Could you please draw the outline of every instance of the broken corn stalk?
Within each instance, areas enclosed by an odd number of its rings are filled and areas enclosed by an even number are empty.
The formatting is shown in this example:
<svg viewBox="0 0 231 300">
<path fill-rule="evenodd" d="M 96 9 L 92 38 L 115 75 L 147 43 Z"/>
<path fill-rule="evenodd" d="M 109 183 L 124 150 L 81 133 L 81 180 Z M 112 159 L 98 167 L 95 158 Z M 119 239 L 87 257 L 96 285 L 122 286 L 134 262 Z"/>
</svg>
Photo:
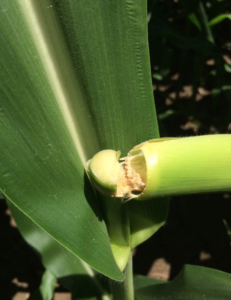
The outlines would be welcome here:
<svg viewBox="0 0 231 300">
<path fill-rule="evenodd" d="M 227 191 L 231 191 L 231 135 L 211 135 L 182 138 L 167 138 L 150 140 L 134 147 L 124 159 L 119 160 L 119 152 L 111 150 L 105 150 L 98 153 L 88 163 L 88 172 L 92 182 L 97 189 L 109 196 L 122 198 L 126 200 L 134 199 L 137 200 L 147 200 L 151 198 L 198 193 L 203 193 Z"/>
</svg>

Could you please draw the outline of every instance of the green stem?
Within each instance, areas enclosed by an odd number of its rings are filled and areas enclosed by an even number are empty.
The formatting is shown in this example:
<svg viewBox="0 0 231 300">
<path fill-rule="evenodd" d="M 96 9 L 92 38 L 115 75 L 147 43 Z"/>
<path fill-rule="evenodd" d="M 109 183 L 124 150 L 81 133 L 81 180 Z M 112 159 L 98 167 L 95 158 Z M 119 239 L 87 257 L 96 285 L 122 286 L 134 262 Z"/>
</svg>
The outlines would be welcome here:
<svg viewBox="0 0 231 300">
<path fill-rule="evenodd" d="M 124 271 L 125 276 L 125 280 L 123 282 L 119 283 L 112 282 L 111 285 L 111 291 L 113 296 L 113 300 L 134 300 L 134 296 L 133 277 L 132 258 L 132 254 L 130 254 L 130 257 L 127 265 Z"/>
<path fill-rule="evenodd" d="M 140 200 L 150 199 L 150 198 L 198 193 L 221 192 L 229 192 L 231 189 L 231 162 L 230 158 L 231 148 L 231 135 L 212 135 L 171 139 L 159 139 L 150 141 L 134 147 L 129 153 L 129 157 L 135 161 L 133 165 L 133 173 L 135 167 L 144 178 L 145 184 L 145 188 L 142 193 L 135 199 Z M 144 166 L 145 173 L 140 172 Z M 144 155 L 140 157 L 139 151 Z"/>
<path fill-rule="evenodd" d="M 130 229 L 128 209 L 127 205 L 122 203 L 122 199 L 118 198 L 111 197 L 105 196 L 107 195 L 100 194 L 100 202 L 105 222 L 107 226 L 107 229 L 113 254 L 119 268 L 123 271 L 128 261 L 131 249 L 130 248 Z"/>
<path fill-rule="evenodd" d="M 198 5 L 198 15 L 199 17 L 202 30 L 204 33 L 208 41 L 210 41 L 212 44 L 216 44 L 215 43 L 212 32 L 209 25 L 207 15 L 205 10 L 204 7 L 203 3 L 200 1 Z"/>
<path fill-rule="evenodd" d="M 117 182 L 117 190 L 121 191 L 123 187 L 125 193 L 123 194 L 126 199 L 147 200 L 153 198 L 198 193 L 221 192 L 231 192 L 231 135 L 227 134 L 212 135 L 183 138 L 165 138 L 150 140 L 134 147 L 128 154 L 121 163 L 124 167 L 124 174 L 122 177 L 127 179 L 121 182 L 119 175 Z M 108 220 L 112 220 L 108 211 Z M 118 197 L 122 197 L 120 192 Z M 103 156 L 101 158 L 103 165 Z M 104 181 L 105 183 L 105 176 L 103 176 Z M 99 183 L 101 178 L 98 178 Z M 115 222 L 110 224 L 116 223 L 116 217 Z"/>
</svg>

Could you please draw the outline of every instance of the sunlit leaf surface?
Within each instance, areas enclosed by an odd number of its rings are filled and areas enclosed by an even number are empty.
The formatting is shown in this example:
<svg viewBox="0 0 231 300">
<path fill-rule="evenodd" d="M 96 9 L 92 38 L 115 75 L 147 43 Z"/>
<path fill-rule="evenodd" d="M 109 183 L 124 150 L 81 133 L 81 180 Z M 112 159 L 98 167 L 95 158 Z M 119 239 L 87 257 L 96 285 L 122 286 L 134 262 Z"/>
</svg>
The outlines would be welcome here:
<svg viewBox="0 0 231 300">
<path fill-rule="evenodd" d="M 1 117 L 0 188 L 7 197 L 31 219 L 71 252 L 79 257 L 100 272 L 116 280 L 123 280 L 123 275 L 116 266 L 110 247 L 109 239 L 97 201 L 87 180 L 84 176 L 84 162 L 102 148 L 120 149 L 124 154 L 136 144 L 154 137 L 158 136 L 152 93 L 146 31 L 146 3 L 142 1 L 74 1 L 62 0 L 56 1 L 18 0 L 18 1 L 0 1 L 0 113 Z"/>
<path fill-rule="evenodd" d="M 186 265 L 181 273 L 171 282 L 160 282 L 154 278 L 152 283 L 150 278 L 141 278 L 138 276 L 135 280 L 135 287 L 137 283 L 136 296 L 136 300 L 155 300 L 159 299 L 166 300 L 175 300 L 179 299 L 196 300 L 203 300 L 207 299 L 212 300 L 226 300 L 230 299 L 231 291 L 230 287 L 230 283 L 231 275 L 223 272 L 207 268 L 195 266 Z"/>
</svg>

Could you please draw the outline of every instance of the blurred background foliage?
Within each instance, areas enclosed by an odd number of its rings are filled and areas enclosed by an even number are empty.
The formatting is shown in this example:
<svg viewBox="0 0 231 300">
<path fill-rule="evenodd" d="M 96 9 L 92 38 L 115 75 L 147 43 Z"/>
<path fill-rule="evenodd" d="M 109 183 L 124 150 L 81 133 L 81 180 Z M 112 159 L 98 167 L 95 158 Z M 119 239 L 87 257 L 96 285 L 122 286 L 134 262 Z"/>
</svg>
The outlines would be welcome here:
<svg viewBox="0 0 231 300">
<path fill-rule="evenodd" d="M 159 122 L 161 136 L 184 136 L 213 133 L 227 133 L 231 131 L 231 15 L 231 5 L 230 1 L 213 0 L 209 1 L 171 0 L 148 0 L 148 19 L 149 39 L 153 86 Z"/>
<path fill-rule="evenodd" d="M 148 22 L 150 55 L 154 94 L 161 137 L 180 137 L 209 134 L 231 133 L 231 2 L 227 0 L 148 0 Z M 165 225 L 149 240 L 138 248 L 134 259 L 136 273 L 147 274 L 162 279 L 173 279 L 186 263 L 210 267 L 231 273 L 230 225 L 231 221 L 231 202 L 230 194 L 224 194 L 197 195 L 180 197 L 175 197 L 170 200 L 169 216 Z"/>
</svg>

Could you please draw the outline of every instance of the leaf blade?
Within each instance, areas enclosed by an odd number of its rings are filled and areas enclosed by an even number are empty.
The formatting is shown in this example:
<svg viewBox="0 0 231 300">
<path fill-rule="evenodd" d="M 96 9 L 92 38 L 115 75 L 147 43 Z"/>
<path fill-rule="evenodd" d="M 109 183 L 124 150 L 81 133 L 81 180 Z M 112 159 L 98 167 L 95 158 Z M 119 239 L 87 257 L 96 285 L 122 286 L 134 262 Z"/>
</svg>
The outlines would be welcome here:
<svg viewBox="0 0 231 300">
<path fill-rule="evenodd" d="M 164 283 L 158 283 L 158 281 L 154 280 L 152 286 L 148 280 L 147 282 L 147 286 L 143 288 L 136 290 L 136 296 L 138 300 L 152 299 L 153 300 L 161 298 L 162 300 L 169 299 L 187 299 L 192 300 L 196 299 L 201 300 L 206 298 L 211 300 L 220 299 L 224 300 L 229 299 L 230 295 L 230 280 L 231 276 L 230 274 L 215 270 L 202 267 L 186 265 L 183 270 L 172 282 Z"/>
<path fill-rule="evenodd" d="M 231 20 L 231 14 L 221 14 L 215 17 L 209 21 L 209 26 L 213 26 L 220 23 L 221 22 L 226 19 L 227 19 Z"/>
<path fill-rule="evenodd" d="M 6 201 L 8 205 L 20 231 L 26 241 L 40 256 L 43 264 L 46 269 L 44 280 L 42 280 L 40 294 L 46 293 L 46 283 L 52 289 L 52 285 L 48 284 L 54 282 L 54 277 L 73 293 L 77 292 L 83 296 L 97 296 L 106 295 L 107 291 L 103 287 L 96 273 L 83 261 L 79 259 L 69 251 L 63 247 L 44 231 L 35 224 L 19 210 L 10 201 Z M 37 296 L 38 292 L 34 294 Z M 48 293 L 51 290 L 47 290 Z"/>
<path fill-rule="evenodd" d="M 116 280 L 122 280 L 123 276 L 117 267 L 113 258 L 105 225 L 102 221 L 100 209 L 89 184 L 84 176 L 83 162 L 100 149 L 105 148 L 121 149 L 125 153 L 135 144 L 158 136 L 158 130 L 153 102 L 147 40 L 146 5 L 143 1 L 125 3 L 121 0 L 119 4 L 110 2 L 85 3 L 69 1 L 51 1 L 19 0 L 15 2 L 0 2 L 1 8 L 5 13 L 1 19 L 0 26 L 2 30 L 0 51 L 1 55 L 0 85 L 2 124 L 1 139 L 3 147 L 0 157 L 1 166 L 0 187 L 9 199 L 30 218 L 60 243 L 100 272 Z M 96 24 L 99 32 L 94 37 L 91 20 Z"/>
<path fill-rule="evenodd" d="M 6 196 L 19 208 L 35 222 L 71 251 L 103 273 L 106 272 L 100 269 L 107 269 L 114 279 L 122 279 L 123 275 L 117 268 L 112 255 L 105 225 L 101 220 L 100 213 L 93 193 L 90 186 L 86 184 L 86 193 L 84 189 L 84 168 L 72 138 L 56 100 L 36 47 L 31 39 L 27 24 L 18 6 L 14 3 L 7 3 L 8 7 L 7 13 L 1 20 L 2 33 L 1 38 L 1 97 L 2 115 L 1 122 L 4 129 L 1 133 L 3 151 L 1 151 L 1 188 Z M 98 256 L 100 252 L 106 259 L 99 264 Z M 87 235 L 83 231 L 87 227 Z M 14 18 L 15 22 L 8 22 Z M 91 152 L 93 147 L 88 146 Z M 4 3 L 0 5 L 5 9 Z M 97 211 L 97 216 L 93 210 Z"/>
</svg>

